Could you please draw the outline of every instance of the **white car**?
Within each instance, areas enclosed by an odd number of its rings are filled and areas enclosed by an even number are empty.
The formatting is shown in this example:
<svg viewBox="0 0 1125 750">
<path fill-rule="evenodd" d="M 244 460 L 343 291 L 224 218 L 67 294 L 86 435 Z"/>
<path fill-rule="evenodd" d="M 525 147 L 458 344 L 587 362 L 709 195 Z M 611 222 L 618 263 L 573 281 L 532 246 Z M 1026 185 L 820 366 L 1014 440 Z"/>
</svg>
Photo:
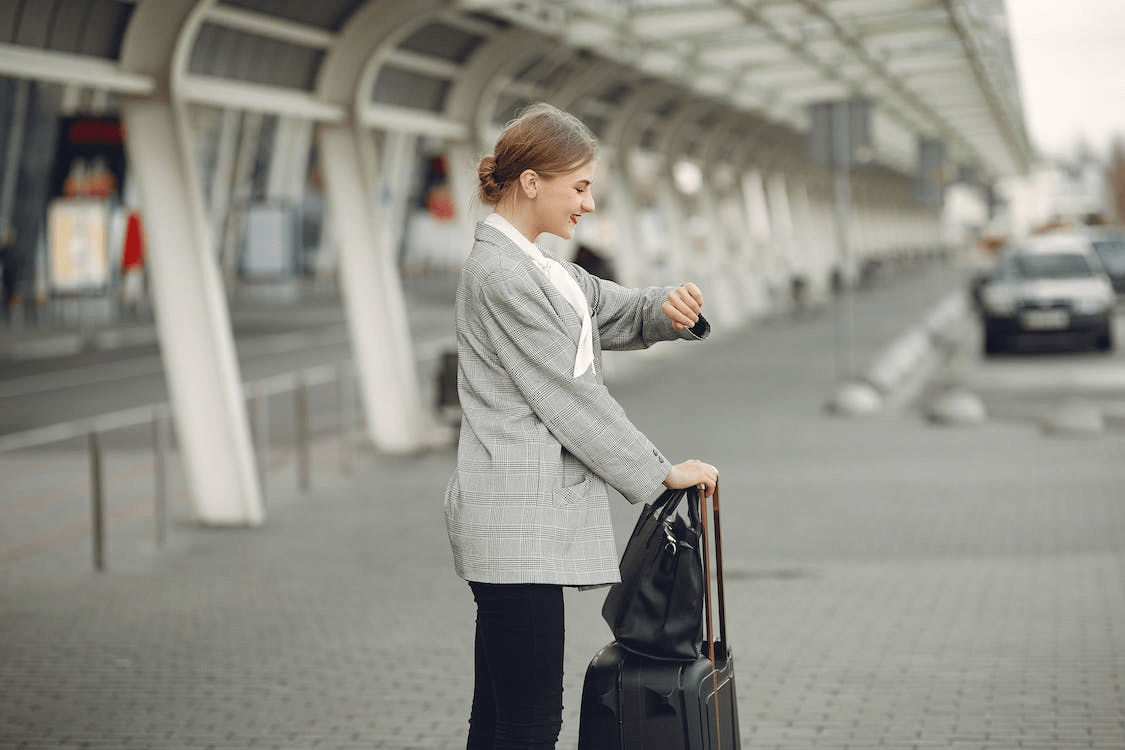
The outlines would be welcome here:
<svg viewBox="0 0 1125 750">
<path fill-rule="evenodd" d="M 1081 234 L 1059 233 L 1032 237 L 1012 244 L 1002 250 L 995 270 L 979 291 L 979 306 L 984 336 L 984 354 L 993 354 L 1028 340 L 1068 341 L 1077 336 L 1089 341 L 1098 349 L 1106 351 L 1113 349 L 1114 290 L 1109 278 L 1093 251 L 1090 237 Z"/>
</svg>

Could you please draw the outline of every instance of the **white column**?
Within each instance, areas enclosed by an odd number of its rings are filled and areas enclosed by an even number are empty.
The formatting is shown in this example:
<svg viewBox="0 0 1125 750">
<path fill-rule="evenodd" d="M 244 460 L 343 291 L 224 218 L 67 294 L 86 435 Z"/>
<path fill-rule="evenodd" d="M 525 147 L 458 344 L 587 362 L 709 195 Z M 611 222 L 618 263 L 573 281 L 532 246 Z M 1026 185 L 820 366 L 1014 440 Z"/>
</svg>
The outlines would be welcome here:
<svg viewBox="0 0 1125 750">
<path fill-rule="evenodd" d="M 792 221 L 793 241 L 793 271 L 802 276 L 806 284 L 806 296 L 815 270 L 815 260 L 817 253 L 813 214 L 811 202 L 806 184 L 797 178 L 791 178 L 787 187 Z"/>
<path fill-rule="evenodd" d="M 211 525 L 254 526 L 263 523 L 264 515 L 238 366 L 223 285 L 208 226 L 203 219 L 203 198 L 187 145 L 183 112 L 167 101 L 124 99 L 121 106 L 131 173 L 137 180 L 149 249 L 147 260 L 153 303 L 173 412 L 195 514 L 200 522 Z"/>
<path fill-rule="evenodd" d="M 771 226 L 761 173 L 757 169 L 753 169 L 743 175 L 741 185 L 748 225 L 748 233 L 751 249 L 748 259 L 749 278 L 755 293 L 755 301 L 754 312 L 763 313 L 768 311 L 770 303 L 769 290 L 773 251 Z"/>
<path fill-rule="evenodd" d="M 781 173 L 773 173 L 767 180 L 766 186 L 767 198 L 773 232 L 774 245 L 783 260 L 783 267 L 787 272 L 792 270 L 794 264 L 795 248 L 795 234 L 786 178 Z"/>
<path fill-rule="evenodd" d="M 371 134 L 341 125 L 321 125 L 319 140 L 327 203 L 335 225 L 340 248 L 340 284 L 348 320 L 370 438 L 377 449 L 389 453 L 408 453 L 423 448 L 425 440 L 422 403 L 403 295 L 395 261 L 395 249 L 381 196 L 381 178 L 364 175 L 362 165 L 369 162 L 374 150 Z"/>
<path fill-rule="evenodd" d="M 455 212 L 454 220 L 459 228 L 458 232 L 465 240 L 460 250 L 466 258 L 472 246 L 476 221 L 488 212 L 477 196 L 479 181 L 476 174 L 481 152 L 475 145 L 465 141 L 449 142 L 446 153 L 449 163 L 449 185 L 453 195 Z"/>
<path fill-rule="evenodd" d="M 240 114 L 230 109 L 223 109 L 220 116 L 219 131 L 217 135 L 215 162 L 210 181 L 210 200 L 208 213 L 212 226 L 212 231 L 216 247 L 220 246 L 226 234 L 227 219 L 231 206 L 234 167 L 237 149 L 237 133 L 239 125 Z"/>
<path fill-rule="evenodd" d="M 834 204 L 830 186 L 819 184 L 814 188 L 812 208 L 814 217 L 814 231 L 817 238 L 817 254 L 815 260 L 815 276 L 813 280 L 813 286 L 818 296 L 825 297 L 831 296 L 831 275 L 837 264 L 837 244 L 835 235 Z"/>
<path fill-rule="evenodd" d="M 279 115 L 272 149 L 266 192 L 269 200 L 283 202 L 291 206 L 299 206 L 305 191 L 313 126 L 312 122 L 306 119 Z"/>
<path fill-rule="evenodd" d="M 747 201 L 744 189 L 745 176 L 740 167 L 736 167 L 730 194 L 728 210 L 733 214 L 734 245 L 727 269 L 730 276 L 731 283 L 737 292 L 740 308 L 740 315 L 743 320 L 760 315 L 766 308 L 765 295 L 756 270 L 755 247 L 752 235 Z"/>
<path fill-rule="evenodd" d="M 745 232 L 731 223 L 742 225 L 742 210 L 732 204 L 739 195 L 737 173 L 730 165 L 732 155 L 727 146 L 743 132 L 742 123 L 715 121 L 708 130 L 701 147 L 702 189 L 700 196 L 700 208 L 704 223 L 708 229 L 706 236 L 708 262 L 711 272 L 709 283 L 713 287 L 712 297 L 717 321 L 727 327 L 735 327 L 745 322 L 751 313 L 738 276 L 742 248 L 740 237 Z"/>
<path fill-rule="evenodd" d="M 706 244 L 701 279 L 709 288 L 709 305 L 715 316 L 715 321 L 725 327 L 734 327 L 743 322 L 748 312 L 740 302 L 739 293 L 730 262 L 732 255 L 725 236 L 725 229 L 715 193 L 713 170 L 704 171 L 704 179 L 699 197 L 701 213 L 706 225 L 710 228 L 705 237 Z"/>
<path fill-rule="evenodd" d="M 656 283 L 679 284 L 687 280 L 689 254 L 691 250 L 690 236 L 686 226 L 685 214 L 679 192 L 674 182 L 671 171 L 671 163 L 657 172 L 655 188 L 655 203 L 662 219 L 665 231 L 664 250 L 664 265 L 666 277 L 654 280 Z"/>
<path fill-rule="evenodd" d="M 386 132 L 381 154 L 375 154 L 376 161 L 368 161 L 369 167 L 366 172 L 371 177 L 382 175 L 378 199 L 386 204 L 384 208 L 387 228 L 390 230 L 391 258 L 395 259 L 395 251 L 401 244 L 403 227 L 405 226 L 409 188 L 413 174 L 417 167 L 416 159 L 418 140 L 418 135 L 395 131 Z M 374 140 L 374 136 L 369 134 L 367 143 Z"/>
<path fill-rule="evenodd" d="M 793 270 L 793 229 L 784 175 L 774 173 L 764 177 L 764 189 L 771 230 L 770 258 L 768 276 L 773 306 L 787 305 L 790 298 L 790 277 Z"/>
<path fill-rule="evenodd" d="M 235 113 L 240 129 L 235 137 L 233 160 L 231 166 L 230 183 L 224 219 L 222 223 L 218 253 L 225 278 L 233 284 L 238 278 L 238 250 L 243 230 L 243 212 L 253 193 L 253 171 L 262 129 L 263 115 L 255 112 Z M 220 137 L 226 137 L 225 131 Z"/>
<path fill-rule="evenodd" d="M 639 218 L 639 209 L 636 203 L 633 189 L 634 181 L 629 162 L 629 154 L 620 149 L 615 149 L 609 157 L 608 164 L 612 173 L 610 206 L 616 237 L 613 259 L 619 280 L 624 286 L 639 287 L 648 285 L 650 278 L 642 261 L 645 255 L 640 243 L 641 229 Z"/>
<path fill-rule="evenodd" d="M 867 192 L 860 181 L 853 174 L 851 178 L 853 187 L 851 194 L 852 198 L 850 215 L 849 244 L 852 267 L 848 270 L 853 283 L 858 283 L 866 260 L 871 256 L 871 244 L 869 228 L 869 205 Z"/>
</svg>

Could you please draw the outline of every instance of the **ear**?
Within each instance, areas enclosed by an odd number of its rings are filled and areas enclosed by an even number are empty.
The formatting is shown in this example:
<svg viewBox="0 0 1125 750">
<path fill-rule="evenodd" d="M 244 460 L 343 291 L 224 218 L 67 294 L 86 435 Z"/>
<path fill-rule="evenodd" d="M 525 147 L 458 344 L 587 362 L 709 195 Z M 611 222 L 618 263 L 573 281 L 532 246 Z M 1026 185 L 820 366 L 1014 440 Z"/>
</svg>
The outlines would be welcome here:
<svg viewBox="0 0 1125 750">
<path fill-rule="evenodd" d="M 526 197 L 534 199 L 538 192 L 541 182 L 540 176 L 533 169 L 526 169 L 520 174 L 519 181 L 522 189 Z"/>
</svg>

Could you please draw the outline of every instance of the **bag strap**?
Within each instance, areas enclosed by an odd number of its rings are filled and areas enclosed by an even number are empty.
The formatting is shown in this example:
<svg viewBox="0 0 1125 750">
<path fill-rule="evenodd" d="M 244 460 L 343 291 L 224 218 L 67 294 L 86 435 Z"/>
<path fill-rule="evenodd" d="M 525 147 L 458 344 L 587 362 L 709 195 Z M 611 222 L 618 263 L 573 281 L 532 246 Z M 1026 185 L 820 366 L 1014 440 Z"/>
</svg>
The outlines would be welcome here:
<svg viewBox="0 0 1125 750">
<path fill-rule="evenodd" d="M 687 488 L 685 489 L 670 489 L 665 491 L 651 503 L 652 511 L 658 522 L 665 523 L 676 514 L 680 503 L 685 497 L 689 498 L 687 505 L 687 516 L 692 528 L 697 529 L 701 526 L 700 507 L 694 497 L 695 488 Z"/>
<path fill-rule="evenodd" d="M 654 512 L 659 520 L 663 521 L 675 513 L 682 499 L 687 496 L 689 491 L 685 489 L 667 489 L 651 503 Z"/>
</svg>

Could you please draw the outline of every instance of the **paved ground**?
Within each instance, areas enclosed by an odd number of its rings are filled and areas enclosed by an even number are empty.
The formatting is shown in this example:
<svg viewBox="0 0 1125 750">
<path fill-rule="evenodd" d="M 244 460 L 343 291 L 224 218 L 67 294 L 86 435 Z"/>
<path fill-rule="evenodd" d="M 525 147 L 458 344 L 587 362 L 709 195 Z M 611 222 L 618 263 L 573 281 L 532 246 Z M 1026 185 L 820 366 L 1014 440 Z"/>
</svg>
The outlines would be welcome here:
<svg viewBox="0 0 1125 750">
<path fill-rule="evenodd" d="M 1086 440 L 1048 438 L 1024 424 L 991 423 L 975 428 L 935 428 L 909 411 L 862 420 L 828 416 L 822 407 L 834 384 L 832 316 L 816 313 L 721 334 L 701 345 L 678 345 L 613 387 L 630 415 L 671 457 L 700 456 L 722 469 L 730 633 L 735 648 L 743 746 L 758 749 L 1122 749 L 1125 742 L 1125 439 L 1117 432 Z M 94 574 L 83 538 L 0 562 L 0 748 L 462 748 L 471 682 L 472 597 L 452 572 L 439 500 L 454 457 L 448 448 L 405 460 L 366 455 L 349 478 L 321 470 L 306 496 L 279 486 L 270 492 L 270 523 L 259 531 L 211 531 L 190 525 L 180 507 L 165 547 L 154 546 L 143 512 L 111 529 L 108 572 Z M 948 290 L 949 277 L 901 278 L 860 295 L 856 303 L 857 355 L 866 359 Z M 588 658 L 609 638 L 596 592 L 568 592 L 567 702 L 561 748 L 575 747 L 581 677 Z M 36 483 L 47 473 L 73 472 L 79 488 L 83 464 L 64 465 L 58 455 L 19 454 L 25 470 L 4 472 L 6 487 Z M 626 536 L 636 512 L 622 501 L 614 508 L 620 538 Z M 334 444 L 317 445 L 316 466 L 334 464 Z"/>
</svg>

